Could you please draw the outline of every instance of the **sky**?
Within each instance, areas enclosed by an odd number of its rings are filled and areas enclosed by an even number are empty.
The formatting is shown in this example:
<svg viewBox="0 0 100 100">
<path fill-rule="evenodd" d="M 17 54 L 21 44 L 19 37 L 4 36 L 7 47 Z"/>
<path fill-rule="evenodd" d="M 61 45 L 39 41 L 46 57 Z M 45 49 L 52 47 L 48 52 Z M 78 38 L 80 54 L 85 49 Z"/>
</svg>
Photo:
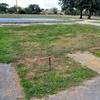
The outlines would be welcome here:
<svg viewBox="0 0 100 100">
<path fill-rule="evenodd" d="M 56 7 L 56 8 L 60 9 L 60 5 L 59 7 L 58 2 L 60 0 L 18 0 L 18 5 L 22 7 L 25 7 L 29 5 L 30 4 L 40 4 L 38 5 L 42 8 L 46 8 L 47 9 Z M 1 2 L 6 3 L 7 3 L 11 6 L 15 5 L 16 4 L 16 0 L 0 0 Z"/>
</svg>

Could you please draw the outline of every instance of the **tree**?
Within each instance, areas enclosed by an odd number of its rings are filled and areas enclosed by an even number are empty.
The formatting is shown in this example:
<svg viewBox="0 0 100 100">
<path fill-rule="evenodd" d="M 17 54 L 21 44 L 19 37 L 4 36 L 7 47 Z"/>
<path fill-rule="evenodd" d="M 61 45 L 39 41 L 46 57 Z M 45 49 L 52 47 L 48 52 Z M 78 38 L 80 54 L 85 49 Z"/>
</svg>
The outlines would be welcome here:
<svg viewBox="0 0 100 100">
<path fill-rule="evenodd" d="M 97 5 L 97 0 L 86 0 L 86 5 L 85 3 L 86 7 L 86 10 L 88 10 L 88 19 L 91 19 L 91 17 L 95 8 Z"/>
<path fill-rule="evenodd" d="M 13 7 L 8 8 L 8 13 L 12 13 L 11 14 L 15 13 L 19 13 L 19 10 L 23 9 L 22 8 L 17 6 L 13 6 Z"/>
<path fill-rule="evenodd" d="M 100 0 L 86 0 L 85 5 L 86 5 L 85 8 L 88 12 L 88 19 L 91 19 L 91 17 L 93 14 L 94 11 L 95 13 L 95 10 L 99 10 L 100 12 Z"/>
<path fill-rule="evenodd" d="M 89 14 L 88 15 L 88 19 L 91 19 L 91 15 L 94 14 L 92 13 L 97 11 L 100 12 L 100 0 L 90 0 L 90 3 L 88 0 L 89 3 L 88 8 Z"/>
<path fill-rule="evenodd" d="M 32 11 L 32 14 L 40 14 L 41 11 L 39 5 L 34 4 L 30 4 L 32 5 L 29 5 L 29 7 Z"/>
<path fill-rule="evenodd" d="M 82 12 L 83 14 L 83 10 L 87 10 L 88 12 L 88 19 L 90 19 L 92 15 L 92 13 L 96 10 L 94 9 L 99 9 L 100 11 L 100 0 L 59 0 L 60 2 L 60 4 L 62 8 L 62 10 L 66 10 L 66 9 L 71 11 L 71 13 L 74 8 L 81 10 L 80 11 L 80 19 L 82 19 L 82 14 L 83 16 Z"/>
<path fill-rule="evenodd" d="M 64 10 L 66 14 L 67 11 L 68 13 L 72 12 L 75 5 L 74 2 L 75 4 L 74 0 L 59 0 L 59 4 L 60 4 L 63 12 Z"/>
<path fill-rule="evenodd" d="M 5 3 L 0 3 L 0 13 L 6 13 L 9 5 Z"/>
<path fill-rule="evenodd" d="M 58 9 L 57 8 L 53 8 L 51 9 L 54 14 L 57 14 L 58 13 Z"/>
<path fill-rule="evenodd" d="M 83 11 L 87 6 L 87 0 L 75 0 L 75 8 L 79 9 L 80 11 L 80 19 L 84 18 L 83 17 Z"/>
<path fill-rule="evenodd" d="M 8 13 L 12 14 L 17 12 L 17 8 L 15 6 L 13 7 L 8 8 Z"/>
<path fill-rule="evenodd" d="M 27 14 L 32 14 L 32 9 L 28 7 L 24 9 L 26 15 Z"/>
<path fill-rule="evenodd" d="M 26 14 L 25 10 L 23 9 L 19 9 L 18 13 L 21 14 Z"/>
</svg>

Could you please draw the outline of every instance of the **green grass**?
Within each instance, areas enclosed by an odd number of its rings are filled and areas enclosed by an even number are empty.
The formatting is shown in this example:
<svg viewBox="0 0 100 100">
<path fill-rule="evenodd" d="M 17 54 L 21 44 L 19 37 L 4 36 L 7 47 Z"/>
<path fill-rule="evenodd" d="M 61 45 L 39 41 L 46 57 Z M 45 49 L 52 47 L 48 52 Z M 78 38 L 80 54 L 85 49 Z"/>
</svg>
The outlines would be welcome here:
<svg viewBox="0 0 100 100">
<path fill-rule="evenodd" d="M 100 57 L 100 50 L 96 50 L 92 52 L 93 54 L 99 57 Z"/>
<path fill-rule="evenodd" d="M 100 28 L 98 27 L 86 25 L 32 25 L 34 26 L 20 27 L 0 27 L 0 60 L 4 62 L 10 62 L 10 60 L 12 61 L 16 59 L 20 59 L 29 57 L 34 58 L 34 56 L 39 56 L 56 55 L 65 53 L 77 50 L 85 50 L 92 47 L 99 46 L 100 44 L 100 37 L 99 39 L 100 33 Z M 4 54 L 4 58 L 3 56 Z"/>
<path fill-rule="evenodd" d="M 19 75 L 21 79 L 21 83 L 24 88 L 25 93 L 26 95 L 26 99 L 29 99 L 31 97 L 36 97 L 40 98 L 44 96 L 48 96 L 48 95 L 57 93 L 59 91 L 63 90 L 72 86 L 75 86 L 80 84 L 80 82 L 84 81 L 82 80 L 91 79 L 89 78 L 93 77 L 97 75 L 97 73 L 87 68 L 83 67 L 82 67 L 75 62 L 68 58 L 67 57 L 67 62 L 66 64 L 70 67 L 68 68 L 67 68 L 64 66 L 63 65 L 61 70 L 56 69 L 52 69 L 52 71 L 45 71 L 42 66 L 42 69 L 38 69 L 36 73 L 31 76 L 31 78 L 27 77 L 26 78 L 27 73 L 29 73 L 33 71 L 34 69 L 34 67 L 29 68 L 25 67 L 24 66 L 20 64 L 16 66 Z M 69 66 L 68 62 L 71 62 Z"/>
<path fill-rule="evenodd" d="M 17 64 L 17 65 L 16 69 L 21 79 L 21 83 L 24 88 L 25 94 L 26 94 L 26 98 L 31 98 L 32 96 L 37 97 L 41 97 L 56 93 L 59 91 L 66 89 L 67 87 L 74 86 L 80 84 L 83 80 L 88 79 L 94 76 L 96 76 L 96 72 L 90 70 L 82 66 L 66 56 L 67 54 L 68 53 L 79 50 L 83 51 L 93 47 L 99 47 L 100 45 L 100 27 L 87 25 L 49 25 L 35 24 L 31 26 L 23 26 L 25 27 L 15 26 L 11 27 L 11 26 L 4 27 L 0 27 L 0 62 L 7 63 L 13 63 Z M 52 71 L 49 71 L 48 64 L 48 57 L 50 56 L 52 60 Z"/>
<path fill-rule="evenodd" d="M 79 16 L 70 16 L 72 15 L 69 16 L 65 15 L 67 16 L 63 15 L 41 15 L 27 14 L 0 14 L 0 18 L 79 18 Z"/>
<path fill-rule="evenodd" d="M 0 14 L 0 18 L 54 18 L 67 19 L 74 18 L 75 19 L 79 19 L 79 15 L 75 16 L 69 15 L 39 15 L 25 14 Z M 98 17 L 92 16 L 92 19 L 100 20 L 100 18 Z M 85 19 L 87 19 L 87 16 L 84 16 Z"/>
</svg>

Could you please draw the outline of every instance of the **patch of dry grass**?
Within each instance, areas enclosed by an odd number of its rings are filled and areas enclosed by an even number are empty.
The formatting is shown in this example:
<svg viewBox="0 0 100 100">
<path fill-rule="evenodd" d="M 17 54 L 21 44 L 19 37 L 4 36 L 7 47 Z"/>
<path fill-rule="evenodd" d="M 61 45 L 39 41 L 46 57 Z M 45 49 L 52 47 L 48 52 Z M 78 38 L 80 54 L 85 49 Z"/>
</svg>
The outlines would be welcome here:
<svg viewBox="0 0 100 100">
<path fill-rule="evenodd" d="M 21 83 L 24 88 L 26 95 L 27 99 L 33 96 L 40 97 L 56 93 L 59 91 L 71 86 L 76 85 L 83 81 L 84 80 L 92 77 L 97 75 L 96 73 L 82 66 L 66 56 L 68 52 L 72 52 L 78 50 L 87 50 L 90 48 L 95 47 L 99 47 L 100 45 L 100 28 L 95 26 L 85 25 L 41 25 L 36 25 L 24 27 L 18 27 L 20 26 L 14 27 L 0 27 L 0 62 L 5 63 L 14 63 L 18 66 L 16 68 L 21 79 Z M 49 62 L 48 58 L 51 57 L 51 66 L 52 70 L 50 72 L 49 67 Z"/>
</svg>

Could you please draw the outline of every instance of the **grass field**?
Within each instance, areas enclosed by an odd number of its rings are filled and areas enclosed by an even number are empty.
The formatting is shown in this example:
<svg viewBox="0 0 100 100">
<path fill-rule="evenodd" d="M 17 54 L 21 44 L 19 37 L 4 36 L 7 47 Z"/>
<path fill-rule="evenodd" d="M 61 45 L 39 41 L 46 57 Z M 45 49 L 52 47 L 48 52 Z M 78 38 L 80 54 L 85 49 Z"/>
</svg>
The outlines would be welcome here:
<svg viewBox="0 0 100 100">
<path fill-rule="evenodd" d="M 80 16 L 72 16 L 58 15 L 39 15 L 25 14 L 0 14 L 0 18 L 78 18 Z"/>
<path fill-rule="evenodd" d="M 19 27 L 21 26 L 15 26 L 11 27 L 11 26 L 4 27 L 0 27 L 0 62 L 5 63 L 9 63 L 14 62 L 12 63 L 16 64 L 16 69 L 21 79 L 21 83 L 24 88 L 25 94 L 26 94 L 26 98 L 29 98 L 33 96 L 36 97 L 41 97 L 56 93 L 59 91 L 71 86 L 77 85 L 84 80 L 92 77 L 97 75 L 96 72 L 81 66 L 80 64 L 67 57 L 67 53 L 68 53 L 80 50 L 82 51 L 87 50 L 94 47 L 99 47 L 100 45 L 100 27 L 87 25 L 49 25 L 35 24 L 31 26 Z M 49 60 L 49 56 L 51 59 L 51 65 L 50 67 Z"/>
<path fill-rule="evenodd" d="M 79 16 L 65 15 L 39 15 L 25 14 L 0 14 L 0 18 L 54 18 L 58 19 L 56 18 L 60 19 L 58 18 L 63 19 L 71 19 L 69 18 L 75 19 L 79 19 Z M 92 19 L 100 20 L 100 17 L 98 17 L 92 16 Z M 87 16 L 84 16 L 84 19 L 87 19 Z"/>
<path fill-rule="evenodd" d="M 98 57 L 100 57 L 100 50 L 96 50 L 92 52 L 92 53 Z"/>
</svg>

